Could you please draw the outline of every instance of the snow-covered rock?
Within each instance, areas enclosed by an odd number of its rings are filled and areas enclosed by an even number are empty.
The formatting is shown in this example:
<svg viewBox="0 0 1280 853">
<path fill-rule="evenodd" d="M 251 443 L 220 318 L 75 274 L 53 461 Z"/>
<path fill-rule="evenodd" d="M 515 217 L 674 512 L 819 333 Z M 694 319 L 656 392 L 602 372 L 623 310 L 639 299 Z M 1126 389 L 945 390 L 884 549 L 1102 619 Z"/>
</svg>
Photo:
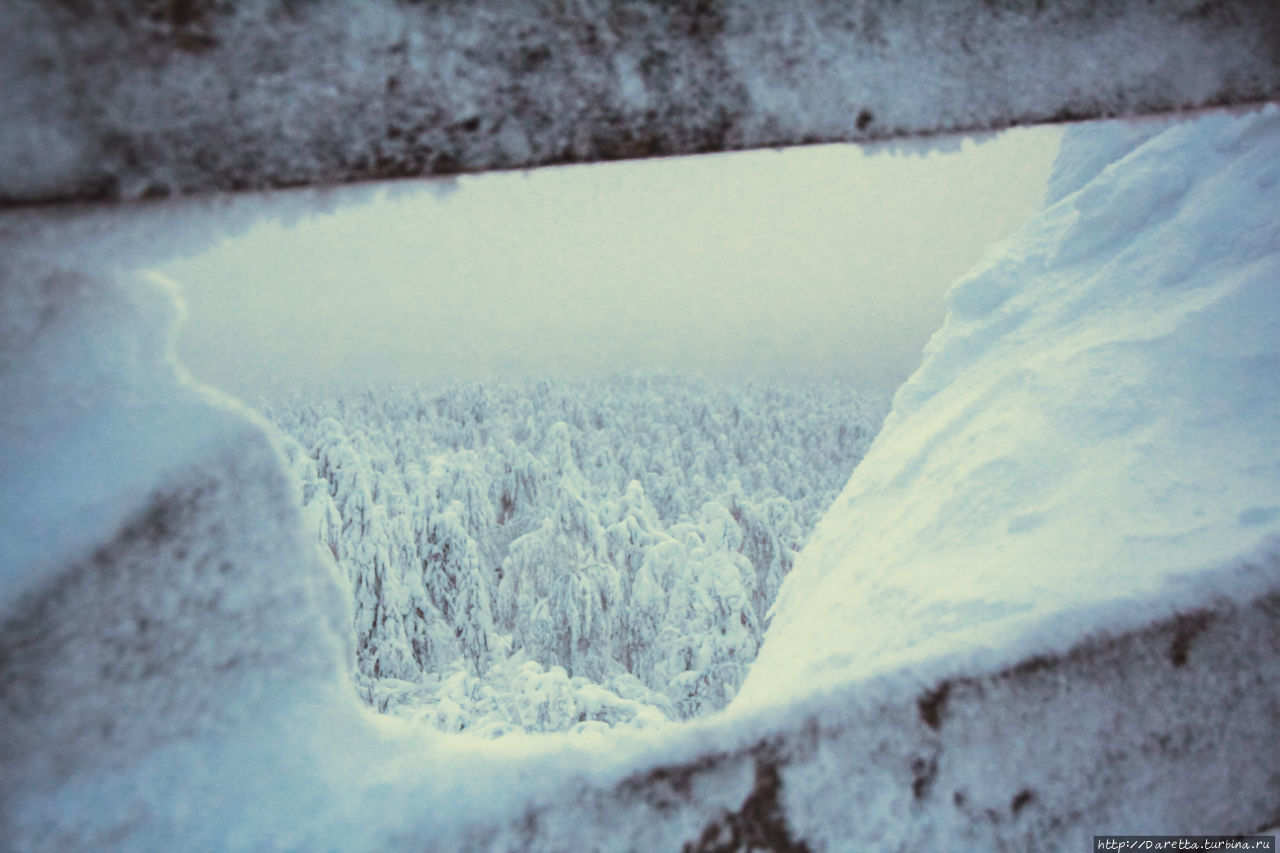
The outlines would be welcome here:
<svg viewBox="0 0 1280 853">
<path fill-rule="evenodd" d="M 1280 584 L 1280 259 L 1279 114 L 1271 107 L 1251 116 L 1212 115 L 1175 125 L 1143 143 L 1151 128 L 1075 128 L 1066 135 L 1050 186 L 1051 205 L 950 289 L 946 322 L 927 345 L 923 364 L 898 392 L 882 433 L 818 528 L 775 604 L 775 620 L 739 700 L 766 701 L 815 686 L 913 667 L 933 674 L 1010 665 L 1030 655 L 1061 651 L 1100 631 L 1117 634 L 1216 601 L 1248 602 Z M 1107 166 L 1099 163 L 1098 150 L 1124 156 Z"/>
<path fill-rule="evenodd" d="M 252 415 L 183 378 L 163 343 L 172 299 L 157 283 L 122 275 L 60 238 L 61 216 L 34 217 L 50 234 L 2 228 L 0 481 L 5 491 L 0 607 L 0 840 L 7 849 L 537 849 L 1080 850 L 1099 832 L 1247 832 L 1275 823 L 1280 794 L 1280 492 L 1280 290 L 1280 109 L 1202 117 L 1139 142 L 1111 166 L 1067 139 L 1055 202 L 951 291 L 949 315 L 865 460 L 784 583 L 759 660 L 727 713 L 681 727 L 481 741 L 451 738 L 362 710 L 352 688 L 341 586 L 308 539 L 282 454 Z"/>
<path fill-rule="evenodd" d="M 1280 96 L 1280 58 L 1274 48 L 1278 10 L 1265 0 L 1131 2 L 939 3 L 723 0 L 691 4 L 638 0 L 626 3 L 477 0 L 465 3 L 425 3 L 394 0 L 283 2 L 61 3 L 7 0 L 0 11 L 0 202 L 127 198 L 301 185 L 838 141 L 879 139 L 1261 100 Z"/>
</svg>

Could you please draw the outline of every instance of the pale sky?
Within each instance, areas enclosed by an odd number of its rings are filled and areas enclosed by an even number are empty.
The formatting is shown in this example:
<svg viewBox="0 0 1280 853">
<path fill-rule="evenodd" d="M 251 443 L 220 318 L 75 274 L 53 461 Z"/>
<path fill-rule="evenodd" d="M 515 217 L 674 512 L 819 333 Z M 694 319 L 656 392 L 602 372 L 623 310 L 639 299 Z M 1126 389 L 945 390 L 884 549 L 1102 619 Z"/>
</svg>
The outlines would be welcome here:
<svg viewBox="0 0 1280 853">
<path fill-rule="evenodd" d="M 951 153 L 867 153 L 855 146 L 829 146 L 535 170 L 331 192 L 336 209 L 286 224 L 268 220 L 194 258 L 169 263 L 161 270 L 181 285 L 190 311 L 177 350 L 196 377 L 243 396 L 313 381 L 347 383 L 537 377 L 562 378 L 659 371 L 759 380 L 840 378 L 862 386 L 896 386 L 917 366 L 923 345 L 942 320 L 945 288 L 980 258 L 986 246 L 1013 233 L 1037 209 L 1060 138 L 1057 127 L 1010 131 L 978 145 L 968 140 Z"/>
</svg>

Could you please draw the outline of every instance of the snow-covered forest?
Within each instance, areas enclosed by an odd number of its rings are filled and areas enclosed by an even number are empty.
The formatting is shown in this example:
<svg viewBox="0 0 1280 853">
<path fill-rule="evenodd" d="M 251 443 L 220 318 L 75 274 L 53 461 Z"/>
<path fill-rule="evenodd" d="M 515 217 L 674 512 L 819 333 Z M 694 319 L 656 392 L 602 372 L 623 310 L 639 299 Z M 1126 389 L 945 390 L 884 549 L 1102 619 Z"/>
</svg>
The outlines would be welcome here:
<svg viewBox="0 0 1280 853">
<path fill-rule="evenodd" d="M 318 541 L 352 585 L 357 689 L 377 709 L 425 721 L 439 729 L 497 736 L 510 731 L 564 731 L 685 719 L 724 707 L 741 684 L 769 623 L 769 607 L 803 543 L 870 444 L 888 407 L 888 398 L 836 386 L 731 388 L 666 377 L 630 377 L 591 384 L 462 385 L 440 392 L 419 387 L 300 397 L 263 404 L 264 414 L 279 427 Z"/>
<path fill-rule="evenodd" d="M 843 390 L 721 389 L 659 378 L 598 386 L 457 387 L 450 391 L 373 391 L 262 407 L 289 437 L 280 445 L 241 405 L 193 382 L 168 345 L 181 308 L 176 287 L 152 273 L 112 273 L 93 252 L 58 253 L 93 224 L 37 220 L 31 247 L 4 254 L 3 340 L 0 543 L 0 848 L 25 850 L 229 850 L 681 849 L 744 846 L 821 850 L 1083 850 L 1097 832 L 1250 833 L 1275 823 L 1280 681 L 1280 521 L 1279 222 L 1280 109 L 1210 114 L 1182 122 L 1086 126 L 1066 134 L 1044 209 L 949 291 L 946 318 L 876 432 L 881 406 Z M 685 725 L 660 725 L 724 703 L 729 709 Z M 104 228 L 102 253 L 116 252 L 122 235 Z"/>
</svg>

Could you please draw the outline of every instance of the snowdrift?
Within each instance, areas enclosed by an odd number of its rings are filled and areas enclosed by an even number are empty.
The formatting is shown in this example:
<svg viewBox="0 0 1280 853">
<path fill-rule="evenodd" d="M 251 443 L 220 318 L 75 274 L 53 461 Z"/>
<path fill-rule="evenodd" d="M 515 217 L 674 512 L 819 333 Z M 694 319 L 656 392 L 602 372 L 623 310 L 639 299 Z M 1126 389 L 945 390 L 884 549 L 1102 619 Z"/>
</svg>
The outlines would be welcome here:
<svg viewBox="0 0 1280 853">
<path fill-rule="evenodd" d="M 61 219 L 35 217 L 3 229 L 0 480 L 5 482 L 0 570 L 0 838 L 7 849 L 774 849 L 779 850 L 1084 849 L 1095 832 L 1249 832 L 1280 820 L 1280 382 L 1280 109 L 1243 116 L 1211 115 L 1166 129 L 1080 129 L 1069 134 L 1045 211 L 952 290 L 949 315 L 865 459 L 785 582 L 761 655 L 729 712 L 706 721 L 656 732 L 462 742 L 364 712 L 349 684 L 350 649 L 340 585 L 307 541 L 279 451 L 252 414 L 184 379 L 164 343 L 174 298 L 153 281 L 109 273 L 101 256 L 62 252 Z"/>
<path fill-rule="evenodd" d="M 1275 587 L 1280 541 L 1280 243 L 1275 108 L 1255 117 L 1210 116 L 1173 126 L 1146 142 L 1159 124 L 1081 126 L 1068 133 L 1050 182 L 1048 208 L 949 290 L 947 320 L 927 346 L 923 365 L 898 392 L 884 430 L 840 497 L 824 517 L 775 604 L 776 618 L 740 701 L 769 701 L 829 681 L 846 681 L 910 667 L 929 677 L 968 667 L 990 669 L 1065 647 L 1097 632 L 1120 633 L 1213 602 L 1243 604 Z"/>
</svg>

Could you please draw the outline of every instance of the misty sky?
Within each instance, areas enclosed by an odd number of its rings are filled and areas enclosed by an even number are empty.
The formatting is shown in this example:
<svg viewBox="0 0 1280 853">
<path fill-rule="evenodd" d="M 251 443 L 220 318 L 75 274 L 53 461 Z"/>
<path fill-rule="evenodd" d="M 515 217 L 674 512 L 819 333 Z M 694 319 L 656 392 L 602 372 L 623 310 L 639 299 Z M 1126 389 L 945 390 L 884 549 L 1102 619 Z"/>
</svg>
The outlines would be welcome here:
<svg viewBox="0 0 1280 853">
<path fill-rule="evenodd" d="M 943 318 L 942 294 L 992 243 L 1008 235 L 1035 211 L 1059 142 L 1058 128 L 1021 129 L 947 154 L 868 154 L 854 146 L 832 146 L 549 169 L 329 192 L 336 209 L 292 222 L 266 221 L 194 258 L 170 263 L 161 270 L 181 284 L 190 311 L 177 350 L 196 377 L 245 397 L 296 384 L 463 380 L 539 376 L 558 378 L 659 371 L 751 379 L 842 378 L 864 386 L 896 386 L 916 367 L 922 346 Z"/>
</svg>

